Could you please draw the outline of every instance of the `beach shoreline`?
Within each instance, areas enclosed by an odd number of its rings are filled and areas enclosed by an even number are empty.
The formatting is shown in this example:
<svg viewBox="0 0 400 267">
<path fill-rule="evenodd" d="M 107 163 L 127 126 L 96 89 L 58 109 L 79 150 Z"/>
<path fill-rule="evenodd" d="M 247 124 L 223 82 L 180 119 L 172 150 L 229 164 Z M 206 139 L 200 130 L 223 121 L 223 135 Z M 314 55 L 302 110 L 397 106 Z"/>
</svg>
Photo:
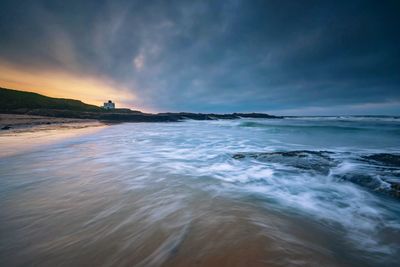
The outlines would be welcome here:
<svg viewBox="0 0 400 267">
<path fill-rule="evenodd" d="M 28 132 L 40 130 L 50 130 L 62 128 L 82 128 L 105 125 L 105 123 L 92 119 L 84 119 L 62 118 L 41 116 L 31 115 L 7 114 L 0 114 L 0 133 L 21 132 Z"/>
<path fill-rule="evenodd" d="M 109 124 L 97 120 L 81 119 L 59 118 L 39 116 L 7 114 L 0 114 L 0 158 L 6 157 L 36 149 L 39 149 L 47 145 L 53 144 L 63 140 L 74 137 L 92 133 L 105 127 Z"/>
</svg>

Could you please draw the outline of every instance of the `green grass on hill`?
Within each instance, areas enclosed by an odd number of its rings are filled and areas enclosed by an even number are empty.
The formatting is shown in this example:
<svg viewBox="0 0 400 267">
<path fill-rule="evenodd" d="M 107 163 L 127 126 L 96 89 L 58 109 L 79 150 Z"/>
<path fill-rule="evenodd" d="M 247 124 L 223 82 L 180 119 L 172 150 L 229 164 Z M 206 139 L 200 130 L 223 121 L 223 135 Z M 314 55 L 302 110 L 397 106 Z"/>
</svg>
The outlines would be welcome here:
<svg viewBox="0 0 400 267">
<path fill-rule="evenodd" d="M 81 101 L 71 99 L 55 98 L 44 96 L 36 93 L 13 90 L 0 87 L 0 111 L 2 112 L 13 111 L 21 109 L 55 109 L 60 110 L 83 111 L 91 111 L 89 112 L 103 111 L 103 109 L 97 106 L 93 105 L 86 104 Z"/>
</svg>

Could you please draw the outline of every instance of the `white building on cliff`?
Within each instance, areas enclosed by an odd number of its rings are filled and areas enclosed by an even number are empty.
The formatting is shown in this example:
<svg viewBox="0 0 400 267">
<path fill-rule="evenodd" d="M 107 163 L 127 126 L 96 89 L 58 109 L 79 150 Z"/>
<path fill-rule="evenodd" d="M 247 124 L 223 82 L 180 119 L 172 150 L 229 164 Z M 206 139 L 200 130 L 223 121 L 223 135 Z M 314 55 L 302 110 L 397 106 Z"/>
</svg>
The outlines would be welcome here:
<svg viewBox="0 0 400 267">
<path fill-rule="evenodd" d="M 103 106 L 104 109 L 109 109 L 107 110 L 111 109 L 115 109 L 115 103 L 114 103 L 110 100 L 109 99 L 107 103 L 106 101 Z"/>
</svg>

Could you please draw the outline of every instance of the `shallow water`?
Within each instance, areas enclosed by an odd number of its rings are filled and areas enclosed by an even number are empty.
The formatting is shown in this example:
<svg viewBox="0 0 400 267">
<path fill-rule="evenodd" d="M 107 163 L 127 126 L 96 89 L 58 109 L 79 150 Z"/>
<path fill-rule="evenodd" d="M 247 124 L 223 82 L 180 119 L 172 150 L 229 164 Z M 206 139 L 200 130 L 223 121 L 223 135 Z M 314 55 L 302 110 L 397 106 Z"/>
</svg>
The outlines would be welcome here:
<svg viewBox="0 0 400 267">
<path fill-rule="evenodd" d="M 45 132 L 38 133 L 36 145 L 25 148 L 18 145 L 24 137 L 0 136 L 0 144 L 16 145 L 13 153 L 4 154 L 0 159 L 0 266 L 194 266 L 397 266 L 400 253 L 400 202 L 395 186 L 400 180 L 399 154 L 400 150 L 400 120 L 396 118 L 377 118 L 347 117 L 343 118 L 300 118 L 269 120 L 253 120 L 189 121 L 178 123 L 151 123 L 123 124 L 97 129 L 88 133 L 57 139 L 51 134 L 47 143 Z"/>
</svg>

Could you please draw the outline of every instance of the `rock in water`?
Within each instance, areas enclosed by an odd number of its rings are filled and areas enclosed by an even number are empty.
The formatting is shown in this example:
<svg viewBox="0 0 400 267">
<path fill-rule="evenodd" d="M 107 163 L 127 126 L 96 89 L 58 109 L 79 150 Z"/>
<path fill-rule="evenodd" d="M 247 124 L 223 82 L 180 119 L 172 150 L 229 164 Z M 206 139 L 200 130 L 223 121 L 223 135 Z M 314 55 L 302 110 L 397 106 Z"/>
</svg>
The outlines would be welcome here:
<svg viewBox="0 0 400 267">
<path fill-rule="evenodd" d="M 3 127 L 2 126 L 1 130 L 7 130 L 11 129 L 11 126 L 7 125 Z"/>
<path fill-rule="evenodd" d="M 400 167 L 400 155 L 395 154 L 383 153 L 377 153 L 379 154 L 374 154 L 362 157 L 366 160 L 371 160 L 376 162 L 377 163 L 388 166 Z"/>
<path fill-rule="evenodd" d="M 247 158 L 252 158 L 260 161 L 273 163 L 277 163 L 300 169 L 312 171 L 323 174 L 328 174 L 331 167 L 336 166 L 336 164 L 333 160 L 329 155 L 334 153 L 327 151 L 317 151 L 299 150 L 294 151 L 267 152 L 255 153 L 240 153 L 233 155 L 233 158 L 237 160 Z"/>
</svg>

